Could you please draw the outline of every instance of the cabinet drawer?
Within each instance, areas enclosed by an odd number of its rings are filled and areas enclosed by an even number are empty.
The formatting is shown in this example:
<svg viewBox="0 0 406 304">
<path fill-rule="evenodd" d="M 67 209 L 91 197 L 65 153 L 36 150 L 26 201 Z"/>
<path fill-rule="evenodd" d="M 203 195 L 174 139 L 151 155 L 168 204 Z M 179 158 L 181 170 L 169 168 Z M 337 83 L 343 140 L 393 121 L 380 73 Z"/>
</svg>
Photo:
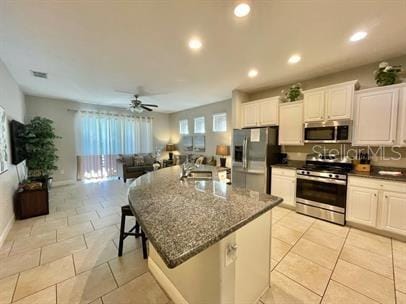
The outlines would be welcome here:
<svg viewBox="0 0 406 304">
<path fill-rule="evenodd" d="M 272 171 L 272 175 L 276 175 L 283 176 L 291 177 L 295 178 L 296 176 L 296 170 L 294 169 L 288 169 L 274 168 L 273 166 Z"/>
<path fill-rule="evenodd" d="M 355 186 L 362 187 L 379 190 L 390 191 L 402 193 L 406 193 L 406 183 L 402 182 L 390 181 L 378 179 L 370 178 L 354 177 L 350 176 L 348 182 L 349 186 Z"/>
</svg>

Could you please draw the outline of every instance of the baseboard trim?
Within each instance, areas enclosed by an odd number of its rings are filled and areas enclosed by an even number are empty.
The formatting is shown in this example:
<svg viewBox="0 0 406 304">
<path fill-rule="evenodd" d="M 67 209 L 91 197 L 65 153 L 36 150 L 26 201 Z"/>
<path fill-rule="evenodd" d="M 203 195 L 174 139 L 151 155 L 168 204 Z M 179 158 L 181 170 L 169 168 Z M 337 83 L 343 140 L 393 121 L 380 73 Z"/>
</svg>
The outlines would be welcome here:
<svg viewBox="0 0 406 304">
<path fill-rule="evenodd" d="M 52 183 L 52 187 L 57 187 L 69 185 L 75 184 L 78 181 L 71 179 L 73 180 L 67 180 L 57 181 L 53 181 Z"/>
<path fill-rule="evenodd" d="M 1 248 L 5 241 L 15 221 L 15 219 L 14 214 L 10 219 L 2 233 L 0 235 L 0 248 Z"/>
<path fill-rule="evenodd" d="M 151 273 L 157 281 L 158 283 L 166 293 L 172 301 L 176 304 L 189 304 L 186 300 L 178 290 L 173 284 L 165 275 L 156 263 L 149 257 L 148 258 L 148 267 Z"/>
</svg>

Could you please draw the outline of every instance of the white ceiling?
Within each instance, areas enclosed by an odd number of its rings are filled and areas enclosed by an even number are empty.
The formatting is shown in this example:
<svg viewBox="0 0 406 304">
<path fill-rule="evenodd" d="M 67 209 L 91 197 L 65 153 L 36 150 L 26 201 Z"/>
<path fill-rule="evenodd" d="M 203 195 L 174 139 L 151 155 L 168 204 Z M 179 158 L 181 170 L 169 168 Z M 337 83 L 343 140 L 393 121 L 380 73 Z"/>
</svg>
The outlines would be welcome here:
<svg viewBox="0 0 406 304">
<path fill-rule="evenodd" d="M 106 105 L 126 105 L 129 99 L 128 95 L 116 92 L 116 90 L 134 91 L 139 86 L 150 92 L 159 92 L 164 94 L 141 99 L 145 102 L 153 102 L 159 104 L 159 111 L 172 112 L 230 98 L 232 89 L 252 90 L 265 85 L 276 86 L 296 79 L 313 77 L 405 53 L 406 47 L 406 0 L 354 1 L 348 0 L 251 1 L 251 15 L 238 21 L 233 15 L 234 1 L 171 1 L 11 1 L 1 0 L 0 5 L 0 56 L 25 93 L 43 96 L 63 98 Z M 187 46 L 188 39 L 193 36 L 200 36 L 204 47 L 198 52 L 192 52 Z M 367 39 L 358 43 L 348 43 L 349 36 L 358 29 L 369 32 Z M 288 57 L 294 53 L 301 53 L 303 61 L 294 66 L 286 64 Z M 49 80 L 34 78 L 30 73 L 30 69 L 49 73 Z M 252 66 L 259 70 L 258 78 L 248 79 L 247 73 Z"/>
</svg>

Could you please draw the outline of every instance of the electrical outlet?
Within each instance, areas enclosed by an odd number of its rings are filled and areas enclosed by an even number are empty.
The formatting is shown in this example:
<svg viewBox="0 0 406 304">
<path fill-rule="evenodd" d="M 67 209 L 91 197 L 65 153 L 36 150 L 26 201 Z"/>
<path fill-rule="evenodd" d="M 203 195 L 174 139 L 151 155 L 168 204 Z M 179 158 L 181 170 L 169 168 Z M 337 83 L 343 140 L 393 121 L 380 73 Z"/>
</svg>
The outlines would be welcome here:
<svg viewBox="0 0 406 304">
<path fill-rule="evenodd" d="M 230 264 L 234 263 L 234 262 L 237 258 L 237 251 L 238 247 L 237 244 L 233 243 L 235 244 L 229 244 L 226 248 L 225 266 L 229 266 Z"/>
</svg>

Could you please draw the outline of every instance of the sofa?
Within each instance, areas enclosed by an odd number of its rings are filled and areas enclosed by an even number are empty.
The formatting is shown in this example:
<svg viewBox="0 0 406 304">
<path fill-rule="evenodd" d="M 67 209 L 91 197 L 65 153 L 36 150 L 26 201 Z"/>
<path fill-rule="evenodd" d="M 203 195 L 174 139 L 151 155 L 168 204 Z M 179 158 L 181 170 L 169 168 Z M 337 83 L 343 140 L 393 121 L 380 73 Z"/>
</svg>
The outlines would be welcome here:
<svg viewBox="0 0 406 304">
<path fill-rule="evenodd" d="M 130 178 L 135 178 L 140 176 L 146 173 L 154 170 L 154 163 L 158 163 L 155 158 L 152 154 L 132 154 L 128 155 L 120 155 L 117 159 L 117 172 L 118 178 L 123 180 L 125 182 Z"/>
</svg>

